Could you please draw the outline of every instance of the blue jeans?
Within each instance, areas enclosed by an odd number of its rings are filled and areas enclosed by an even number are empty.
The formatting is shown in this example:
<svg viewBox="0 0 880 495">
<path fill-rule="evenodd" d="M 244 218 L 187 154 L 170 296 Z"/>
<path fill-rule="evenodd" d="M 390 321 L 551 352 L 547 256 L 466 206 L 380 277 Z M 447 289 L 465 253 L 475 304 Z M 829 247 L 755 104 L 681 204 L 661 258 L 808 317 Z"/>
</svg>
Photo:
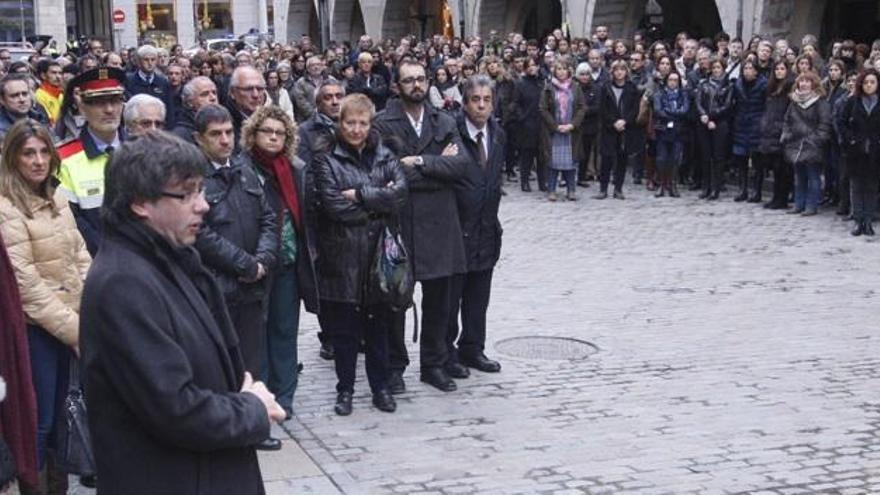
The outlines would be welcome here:
<svg viewBox="0 0 880 495">
<path fill-rule="evenodd" d="M 555 193 L 557 188 L 559 173 L 562 173 L 566 183 L 567 192 L 574 193 L 576 188 L 577 172 L 577 168 L 569 170 L 562 170 L 548 169 L 548 188 L 549 192 Z"/>
<path fill-rule="evenodd" d="M 266 356 L 263 376 L 268 388 L 275 396 L 276 401 L 289 413 L 293 413 L 293 400 L 298 381 L 297 367 L 298 363 L 297 347 L 300 306 L 296 269 L 294 264 L 279 269 L 274 276 L 270 290 L 267 317 Z"/>
<path fill-rule="evenodd" d="M 28 325 L 27 331 L 33 383 L 36 395 L 37 409 L 37 451 L 39 468 L 44 466 L 48 446 L 55 441 L 57 419 L 62 412 L 68 386 L 69 370 L 69 364 L 71 353 L 70 348 L 38 326 Z"/>
<path fill-rule="evenodd" d="M 794 165 L 795 177 L 795 208 L 801 210 L 817 210 L 821 197 L 820 165 L 813 163 L 804 163 Z"/>
</svg>

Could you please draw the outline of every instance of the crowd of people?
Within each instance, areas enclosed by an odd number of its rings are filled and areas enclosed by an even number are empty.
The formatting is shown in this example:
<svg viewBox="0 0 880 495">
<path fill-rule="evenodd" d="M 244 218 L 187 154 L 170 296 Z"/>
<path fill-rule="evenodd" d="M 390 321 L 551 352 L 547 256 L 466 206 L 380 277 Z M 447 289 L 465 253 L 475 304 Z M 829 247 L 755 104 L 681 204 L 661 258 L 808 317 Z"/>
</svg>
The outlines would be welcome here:
<svg viewBox="0 0 880 495">
<path fill-rule="evenodd" d="M 267 44 L 252 52 L 231 42 L 225 50 L 184 56 L 180 46 L 106 51 L 99 40 L 89 40 L 81 52 L 13 61 L 0 49 L 0 197 L 2 348 L 0 366 L 8 394 L 0 409 L 0 438 L 13 454 L 21 493 L 63 493 L 67 479 L 56 458 L 71 381 L 82 377 L 96 467 L 81 480 L 107 493 L 262 493 L 255 449 L 278 450 L 283 444 L 269 435 L 270 422 L 292 419 L 300 365 L 298 339 L 301 305 L 319 318 L 320 357 L 334 361 L 337 380 L 334 413 L 352 415 L 358 356 L 362 351 L 373 405 L 384 413 L 396 411 L 395 395 L 406 393 L 407 344 L 404 315 L 412 297 L 391 297 L 380 272 L 385 255 L 394 252 L 421 291 L 419 380 L 448 393 L 474 370 L 495 374 L 502 365 L 485 354 L 486 322 L 494 267 L 500 256 L 502 231 L 498 213 L 505 180 L 532 194 L 532 184 L 551 201 L 578 200 L 578 189 L 599 183 L 595 199 L 624 199 L 626 177 L 663 197 L 680 197 L 680 186 L 713 201 L 731 187 L 735 200 L 762 204 L 765 178 L 773 176 L 772 198 L 762 206 L 810 217 L 826 204 L 854 223 L 852 235 L 872 235 L 880 181 L 880 107 L 877 103 L 880 40 L 870 46 L 840 39 L 822 51 L 812 35 L 797 44 L 755 36 L 747 42 L 722 34 L 697 40 L 682 32 L 670 40 L 651 40 L 638 31 L 631 39 L 613 39 L 607 27 L 597 26 L 590 39 L 571 39 L 558 29 L 537 41 L 520 35 L 388 40 L 376 43 L 368 36 L 318 49 L 307 36 L 288 44 Z"/>
</svg>

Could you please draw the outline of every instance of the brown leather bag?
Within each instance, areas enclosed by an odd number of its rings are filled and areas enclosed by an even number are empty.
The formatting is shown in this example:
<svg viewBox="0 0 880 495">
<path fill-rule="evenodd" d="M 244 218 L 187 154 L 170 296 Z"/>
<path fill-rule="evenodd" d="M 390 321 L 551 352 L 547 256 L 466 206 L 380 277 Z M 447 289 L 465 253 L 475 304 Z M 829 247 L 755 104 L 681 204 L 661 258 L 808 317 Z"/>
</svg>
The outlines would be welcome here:
<svg viewBox="0 0 880 495">
<path fill-rule="evenodd" d="M 652 110 L 653 105 L 652 104 L 651 99 L 644 95 L 640 99 L 639 107 L 639 111 L 636 119 L 636 123 L 641 126 L 644 126 L 648 124 L 651 118 Z"/>
</svg>

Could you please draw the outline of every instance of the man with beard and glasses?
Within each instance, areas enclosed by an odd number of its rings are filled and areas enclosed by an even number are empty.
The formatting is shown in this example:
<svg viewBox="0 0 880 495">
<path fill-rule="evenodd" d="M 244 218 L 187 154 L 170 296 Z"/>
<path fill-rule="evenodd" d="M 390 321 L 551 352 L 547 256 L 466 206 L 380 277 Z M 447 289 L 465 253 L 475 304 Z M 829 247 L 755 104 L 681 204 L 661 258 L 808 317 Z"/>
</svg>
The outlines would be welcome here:
<svg viewBox="0 0 880 495">
<path fill-rule="evenodd" d="M 413 262 L 415 279 L 422 285 L 422 328 L 420 348 L 421 380 L 443 391 L 453 391 L 457 388 L 448 371 L 455 376 L 465 375 L 461 365 L 450 366 L 446 335 L 452 315 L 452 284 L 454 275 L 467 272 L 466 259 L 456 201 L 455 185 L 467 175 L 468 157 L 460 150 L 462 143 L 454 118 L 426 103 L 428 84 L 425 68 L 417 62 L 405 60 L 398 66 L 399 99 L 390 101 L 384 111 L 375 117 L 375 125 L 381 134 L 390 140 L 404 167 L 411 196 L 400 214 L 403 238 Z M 405 344 L 403 312 L 396 313 L 391 337 L 389 387 L 392 393 L 402 393 L 405 389 L 402 372 L 409 363 Z"/>
</svg>

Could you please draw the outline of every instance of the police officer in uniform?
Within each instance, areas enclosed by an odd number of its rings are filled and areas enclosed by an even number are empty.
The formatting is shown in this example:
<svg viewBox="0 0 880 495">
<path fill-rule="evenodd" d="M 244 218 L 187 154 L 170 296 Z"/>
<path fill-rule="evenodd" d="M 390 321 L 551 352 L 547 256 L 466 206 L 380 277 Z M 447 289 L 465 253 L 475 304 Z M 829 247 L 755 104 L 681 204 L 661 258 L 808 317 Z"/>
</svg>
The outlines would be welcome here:
<svg viewBox="0 0 880 495">
<path fill-rule="evenodd" d="M 97 251 L 101 232 L 100 210 L 104 193 L 104 170 L 110 155 L 124 140 L 120 125 L 124 102 L 123 98 L 125 73 L 117 68 L 98 68 L 82 73 L 68 83 L 80 90 L 76 98 L 78 108 L 87 121 L 78 137 L 59 145 L 58 150 L 61 160 L 58 176 L 60 189 L 68 198 L 80 232 L 85 240 L 88 250 L 93 257 Z"/>
</svg>

